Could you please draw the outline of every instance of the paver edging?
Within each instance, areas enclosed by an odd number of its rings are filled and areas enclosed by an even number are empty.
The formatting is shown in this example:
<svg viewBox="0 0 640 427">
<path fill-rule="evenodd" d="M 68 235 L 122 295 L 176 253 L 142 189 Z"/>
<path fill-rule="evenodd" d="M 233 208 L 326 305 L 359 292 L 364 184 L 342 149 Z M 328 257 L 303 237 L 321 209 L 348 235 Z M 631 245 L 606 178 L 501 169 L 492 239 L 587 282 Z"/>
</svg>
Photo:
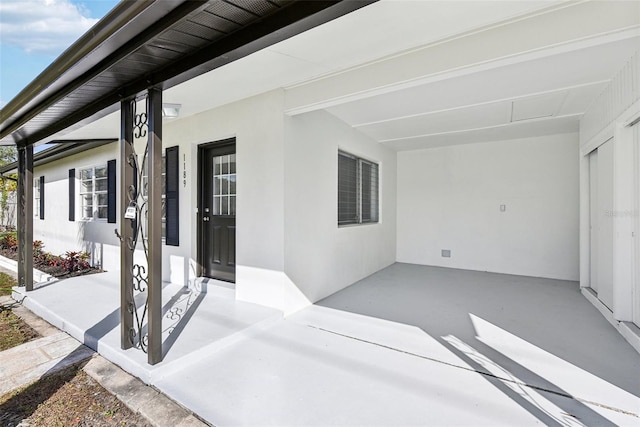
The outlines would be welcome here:
<svg viewBox="0 0 640 427">
<path fill-rule="evenodd" d="M 98 354 L 94 353 L 83 367 L 83 371 L 119 400 L 132 411 L 139 414 L 155 427 L 205 427 L 211 425 L 199 419 L 196 414 L 194 414 L 153 387 L 144 383 L 140 380 Z M 56 334 L 66 335 L 69 339 L 75 339 L 66 333 L 49 324 L 20 303 L 19 310 L 25 316 L 20 316 L 28 325 L 45 322 L 49 333 L 37 340 L 28 342 L 8 350 L 18 351 L 20 347 L 38 345 L 38 341 L 42 343 L 57 339 Z M 78 360 L 74 360 L 71 364 L 80 362 Z M 83 345 L 78 340 L 78 346 Z M 39 328 L 44 327 L 39 324 Z"/>
</svg>

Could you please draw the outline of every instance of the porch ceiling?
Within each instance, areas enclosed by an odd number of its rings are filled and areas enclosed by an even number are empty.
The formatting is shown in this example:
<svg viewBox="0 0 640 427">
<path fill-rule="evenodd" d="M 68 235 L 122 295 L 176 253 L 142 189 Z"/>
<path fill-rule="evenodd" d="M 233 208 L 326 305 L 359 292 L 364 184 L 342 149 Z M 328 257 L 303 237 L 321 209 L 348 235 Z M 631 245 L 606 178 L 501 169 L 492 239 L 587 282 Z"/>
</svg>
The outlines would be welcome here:
<svg viewBox="0 0 640 427">
<path fill-rule="evenodd" d="M 582 114 L 640 46 L 640 3 L 620 1 L 603 2 L 543 1 L 502 2 L 488 1 L 386 1 L 382 0 L 273 45 L 165 91 L 165 102 L 181 103 L 180 119 L 271 90 L 284 87 L 286 113 L 292 116 L 318 110 L 326 110 L 374 140 L 395 150 L 411 150 L 449 145 L 522 138 L 577 131 Z M 68 135 L 75 138 L 117 137 L 119 117 L 113 115 Z M 202 92 L 203 86 L 216 96 Z"/>
<path fill-rule="evenodd" d="M 604 89 L 615 75 L 640 47 L 640 3 L 619 1 L 597 2 L 572 2 L 556 5 L 471 32 L 463 32 L 409 51 L 355 68 L 323 77 L 305 85 L 296 85 L 287 89 L 288 113 L 294 115 L 323 108 L 374 140 L 395 150 L 411 150 L 453 145 L 533 137 L 561 133 L 578 132 L 580 119 L 589 106 Z"/>
<path fill-rule="evenodd" d="M 301 32 L 371 3 L 371 0 L 322 0 L 312 1 L 290 0 L 212 0 L 206 1 L 157 0 L 148 2 L 121 2 L 102 20 L 64 53 L 0 112 L 0 145 L 26 145 L 33 144 L 61 130 L 95 120 L 117 110 L 120 99 L 137 95 L 150 86 L 157 86 L 166 89 Z"/>
<path fill-rule="evenodd" d="M 504 2 L 500 1 L 423 2 L 382 0 L 336 19 L 322 19 L 323 24 L 273 44 L 264 43 L 232 62 L 227 54 L 219 58 L 209 73 L 197 68 L 194 79 L 183 73 L 184 83 L 178 84 L 176 79 L 165 82 L 164 102 L 181 104 L 180 117 L 176 120 L 278 88 L 284 88 L 286 113 L 292 116 L 316 110 L 326 110 L 374 140 L 395 150 L 408 150 L 467 143 L 511 139 L 577 131 L 580 118 L 586 109 L 640 45 L 640 3 L 620 1 L 603 2 L 543 1 Z M 119 115 L 115 106 L 101 112 L 102 120 L 87 120 L 45 139 L 117 138 L 119 134 Z"/>
</svg>

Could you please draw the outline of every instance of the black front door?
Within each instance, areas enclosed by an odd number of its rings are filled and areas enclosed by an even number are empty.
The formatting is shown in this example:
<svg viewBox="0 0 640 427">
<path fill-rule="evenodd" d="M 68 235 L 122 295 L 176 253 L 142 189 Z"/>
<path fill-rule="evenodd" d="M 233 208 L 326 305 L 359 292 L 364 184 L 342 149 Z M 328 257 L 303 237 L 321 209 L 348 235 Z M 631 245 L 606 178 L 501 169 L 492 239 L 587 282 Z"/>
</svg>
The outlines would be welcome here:
<svg viewBox="0 0 640 427">
<path fill-rule="evenodd" d="M 235 227 L 236 205 L 236 168 L 235 139 L 200 146 L 199 151 L 200 199 L 199 211 L 200 227 L 199 237 L 200 241 L 200 261 L 203 268 L 203 275 L 208 277 L 235 282 L 235 244 L 236 238 Z"/>
</svg>

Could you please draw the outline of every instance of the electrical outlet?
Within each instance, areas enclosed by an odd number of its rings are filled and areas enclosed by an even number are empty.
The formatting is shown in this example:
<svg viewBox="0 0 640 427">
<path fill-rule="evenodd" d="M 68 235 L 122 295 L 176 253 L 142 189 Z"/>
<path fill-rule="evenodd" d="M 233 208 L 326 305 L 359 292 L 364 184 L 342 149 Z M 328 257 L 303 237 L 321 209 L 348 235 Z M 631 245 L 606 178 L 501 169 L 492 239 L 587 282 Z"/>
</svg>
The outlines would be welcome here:
<svg viewBox="0 0 640 427">
<path fill-rule="evenodd" d="M 443 249 L 442 251 L 441 249 L 441 256 L 444 257 L 450 258 L 451 256 L 451 250 L 447 250 Z"/>
<path fill-rule="evenodd" d="M 500 212 L 505 212 L 506 210 L 506 205 L 502 204 L 500 206 Z"/>
</svg>

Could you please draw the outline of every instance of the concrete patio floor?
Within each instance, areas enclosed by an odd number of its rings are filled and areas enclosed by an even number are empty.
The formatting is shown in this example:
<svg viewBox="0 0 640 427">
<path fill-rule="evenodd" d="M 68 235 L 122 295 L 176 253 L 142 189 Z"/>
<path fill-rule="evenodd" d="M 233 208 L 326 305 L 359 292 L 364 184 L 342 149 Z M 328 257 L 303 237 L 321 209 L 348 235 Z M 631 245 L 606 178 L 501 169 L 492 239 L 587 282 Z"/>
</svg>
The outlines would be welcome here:
<svg viewBox="0 0 640 427">
<path fill-rule="evenodd" d="M 163 290 L 167 314 L 181 303 L 185 314 L 172 334 L 166 334 L 165 361 L 150 368 L 139 350 L 119 350 L 119 275 L 108 273 L 63 280 L 30 292 L 24 302 L 25 306 L 171 397 L 209 422 L 218 426 L 243 425 L 626 425 L 640 425 L 640 356 L 580 293 L 577 283 L 402 264 L 395 264 L 285 319 L 276 311 L 232 299 L 229 294 L 211 283 L 207 293 L 186 293 L 179 287 L 167 284 Z M 165 321 L 167 331 L 176 326 Z"/>
</svg>

